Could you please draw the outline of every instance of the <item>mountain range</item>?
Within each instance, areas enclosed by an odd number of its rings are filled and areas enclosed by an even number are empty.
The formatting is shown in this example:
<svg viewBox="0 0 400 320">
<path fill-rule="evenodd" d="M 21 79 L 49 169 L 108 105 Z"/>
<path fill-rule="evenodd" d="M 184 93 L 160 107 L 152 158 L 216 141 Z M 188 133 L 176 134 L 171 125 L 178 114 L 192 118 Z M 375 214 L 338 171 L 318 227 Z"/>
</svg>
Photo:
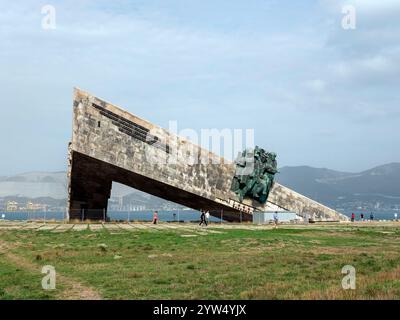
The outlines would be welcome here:
<svg viewBox="0 0 400 320">
<path fill-rule="evenodd" d="M 383 206 L 389 208 L 400 207 L 400 163 L 391 163 L 357 173 L 343 172 L 322 168 L 315 168 L 307 166 L 285 167 L 280 168 L 275 180 L 286 186 L 317 201 L 336 208 L 344 208 L 358 206 Z M 32 172 L 5 177 L 0 177 L 0 198 L 16 197 L 33 199 L 40 198 L 62 200 L 67 198 L 67 181 L 65 172 Z M 160 206 L 164 201 L 128 187 L 114 183 L 112 193 L 112 198 L 123 198 L 131 203 L 139 202 L 143 204 L 156 202 Z"/>
<path fill-rule="evenodd" d="M 353 206 L 359 204 L 368 204 L 368 206 L 385 205 L 390 207 L 400 203 L 400 163 L 391 163 L 357 173 L 341 172 L 323 168 L 315 168 L 306 166 L 290 167 L 284 167 L 279 170 L 280 172 L 276 177 L 278 182 L 324 204 L 334 207 L 343 206 L 351 203 Z"/>
</svg>

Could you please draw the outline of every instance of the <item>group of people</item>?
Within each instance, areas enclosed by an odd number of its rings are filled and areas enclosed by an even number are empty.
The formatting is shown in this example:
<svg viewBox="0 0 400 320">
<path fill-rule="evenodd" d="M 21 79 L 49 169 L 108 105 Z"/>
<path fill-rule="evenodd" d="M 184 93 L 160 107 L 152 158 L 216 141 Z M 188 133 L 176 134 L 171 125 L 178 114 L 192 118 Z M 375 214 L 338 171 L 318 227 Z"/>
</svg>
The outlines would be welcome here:
<svg viewBox="0 0 400 320">
<path fill-rule="evenodd" d="M 200 224 L 198 225 L 202 226 L 203 225 L 208 226 L 209 221 L 210 217 L 210 215 L 209 211 L 200 210 L 201 214 L 200 219 Z M 159 220 L 158 215 L 158 211 L 154 211 L 153 214 L 153 218 L 152 222 L 153 224 L 157 224 L 158 220 Z"/>
<path fill-rule="evenodd" d="M 351 220 L 353 223 L 356 219 L 356 216 L 353 212 L 351 215 Z M 365 217 L 363 213 L 360 214 L 360 219 L 361 221 L 365 221 Z M 372 221 L 374 220 L 374 215 L 372 212 L 369 217 L 369 220 Z M 397 221 L 398 221 L 398 214 L 396 213 L 394 213 L 394 219 L 392 220 Z"/>
<path fill-rule="evenodd" d="M 204 226 L 202 225 L 208 226 L 210 215 L 209 211 L 205 211 L 201 209 L 200 221 L 199 226 Z M 158 219 L 158 211 L 154 211 L 153 215 L 153 219 L 152 223 L 157 225 Z M 275 228 L 277 227 L 278 223 L 278 214 L 276 211 L 273 216 L 274 224 Z M 351 213 L 351 220 L 353 223 L 356 219 L 355 213 Z M 360 219 L 361 221 L 365 221 L 365 216 L 362 212 L 360 215 Z M 372 212 L 369 217 L 369 220 L 372 221 L 374 220 L 374 216 Z M 394 213 L 394 220 L 397 221 L 398 217 L 397 213 Z"/>
<path fill-rule="evenodd" d="M 353 223 L 356 219 L 356 216 L 353 212 L 351 215 L 351 220 Z M 365 217 L 363 213 L 360 214 L 360 219 L 361 221 L 365 221 Z M 371 213 L 369 219 L 369 220 L 373 221 L 374 220 L 374 216 L 373 213 Z"/>
</svg>

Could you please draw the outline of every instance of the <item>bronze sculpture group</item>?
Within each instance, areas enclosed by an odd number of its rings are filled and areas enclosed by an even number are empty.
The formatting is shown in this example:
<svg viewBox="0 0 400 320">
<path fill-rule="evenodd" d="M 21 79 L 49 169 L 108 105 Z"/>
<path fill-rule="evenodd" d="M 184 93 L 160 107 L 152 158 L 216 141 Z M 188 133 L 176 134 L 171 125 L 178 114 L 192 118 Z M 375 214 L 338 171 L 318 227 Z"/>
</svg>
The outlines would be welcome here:
<svg viewBox="0 0 400 320">
<path fill-rule="evenodd" d="M 270 191 L 273 185 L 274 177 L 277 172 L 277 167 L 276 154 L 272 152 L 268 152 L 263 149 L 256 146 L 253 150 L 249 149 L 244 150 L 235 161 L 236 167 L 236 173 L 233 180 L 231 190 L 235 192 L 239 197 L 240 202 L 242 202 L 245 196 L 249 197 L 256 200 L 262 204 L 266 203 Z"/>
</svg>

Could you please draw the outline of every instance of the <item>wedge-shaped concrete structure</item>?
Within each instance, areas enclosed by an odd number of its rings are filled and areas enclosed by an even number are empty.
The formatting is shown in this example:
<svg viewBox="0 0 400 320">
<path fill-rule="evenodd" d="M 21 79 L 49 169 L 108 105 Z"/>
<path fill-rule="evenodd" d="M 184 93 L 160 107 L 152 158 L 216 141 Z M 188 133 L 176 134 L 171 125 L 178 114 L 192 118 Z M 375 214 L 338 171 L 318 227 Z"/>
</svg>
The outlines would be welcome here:
<svg viewBox="0 0 400 320">
<path fill-rule="evenodd" d="M 304 217 L 307 215 L 316 221 L 333 221 L 348 220 L 345 216 L 335 211 L 275 182 L 269 195 L 267 203 L 263 204 L 246 198 L 240 203 L 237 195 L 231 191 L 231 187 L 236 168 L 235 164 L 224 159 L 194 144 L 103 100 L 75 88 L 73 106 L 73 132 L 72 141 L 69 146 L 69 219 L 103 219 L 111 192 L 112 182 L 114 181 L 194 209 L 208 209 L 211 214 L 219 217 L 222 212 L 225 221 L 251 220 L 253 211 L 288 210 Z"/>
</svg>

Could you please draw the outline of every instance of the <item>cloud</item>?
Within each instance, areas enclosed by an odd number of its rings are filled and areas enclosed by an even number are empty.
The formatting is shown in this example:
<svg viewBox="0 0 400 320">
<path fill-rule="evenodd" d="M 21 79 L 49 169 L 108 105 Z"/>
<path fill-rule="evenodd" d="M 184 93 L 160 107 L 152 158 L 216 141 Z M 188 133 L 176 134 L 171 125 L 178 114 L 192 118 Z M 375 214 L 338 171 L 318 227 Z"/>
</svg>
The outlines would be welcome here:
<svg viewBox="0 0 400 320">
<path fill-rule="evenodd" d="M 315 92 L 321 92 L 325 90 L 327 84 L 326 83 L 326 82 L 320 79 L 315 79 L 313 80 L 307 81 L 305 84 L 306 87 Z"/>
<path fill-rule="evenodd" d="M 377 1 L 373 0 L 353 0 L 351 1 L 344 1 L 341 3 L 348 3 L 353 4 L 357 11 L 358 9 L 362 14 L 366 14 L 371 16 L 382 15 L 384 14 L 389 15 L 400 12 L 400 5 L 399 1 L 395 0 L 381 0 Z"/>
<path fill-rule="evenodd" d="M 356 86 L 363 86 L 370 85 L 386 87 L 399 84 L 398 75 L 400 71 L 400 59 L 396 56 L 381 54 L 370 57 L 355 58 L 347 60 L 342 60 L 332 65 L 331 69 L 334 77 L 335 75 L 337 77 L 336 81 L 346 83 L 352 82 Z"/>
<path fill-rule="evenodd" d="M 400 6 L 399 1 L 395 0 L 378 0 L 380 1 L 372 0 L 320 0 L 319 2 L 321 6 L 328 10 L 332 12 L 340 12 L 341 8 L 345 6 L 351 5 L 355 7 L 357 11 L 363 14 L 374 15 L 390 14 L 397 11 L 400 11 Z"/>
</svg>

